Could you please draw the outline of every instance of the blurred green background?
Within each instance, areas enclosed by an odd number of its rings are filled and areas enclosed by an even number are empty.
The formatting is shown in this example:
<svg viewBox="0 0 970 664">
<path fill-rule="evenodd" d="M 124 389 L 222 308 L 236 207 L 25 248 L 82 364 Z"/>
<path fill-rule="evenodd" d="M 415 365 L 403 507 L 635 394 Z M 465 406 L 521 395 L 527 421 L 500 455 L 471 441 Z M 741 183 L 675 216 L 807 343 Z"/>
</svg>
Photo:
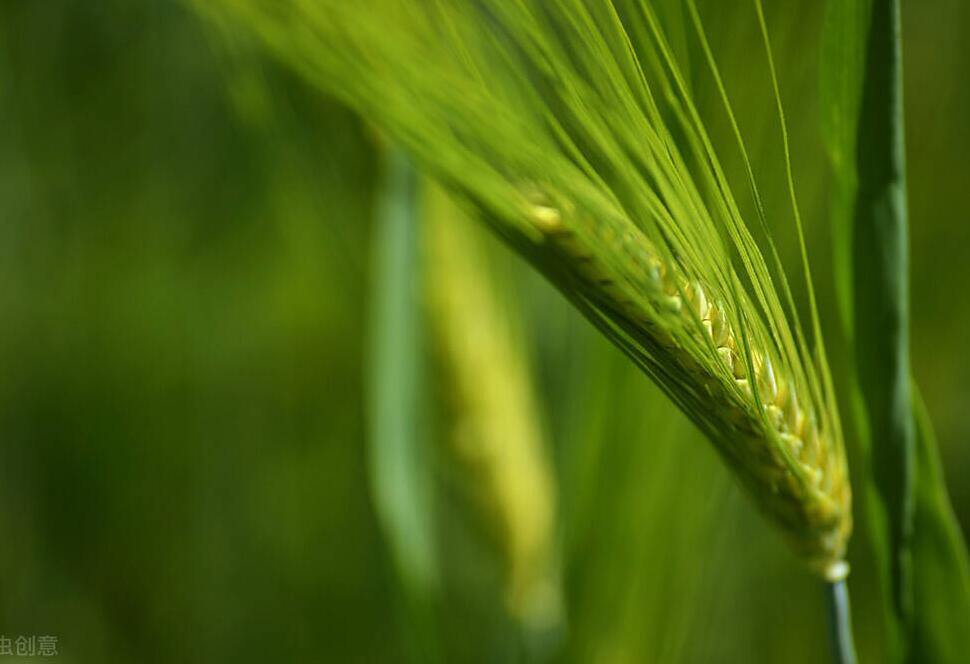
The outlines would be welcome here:
<svg viewBox="0 0 970 664">
<path fill-rule="evenodd" d="M 57 635 L 61 662 L 403 661 L 413 639 L 408 609 L 372 499 L 366 439 L 373 226 L 382 174 L 381 147 L 374 131 L 245 43 L 229 43 L 175 2 L 13 1 L 0 4 L 0 609 L 0 635 Z M 539 646 L 526 644 L 490 587 L 487 561 L 495 548 L 471 526 L 475 516 L 443 492 L 443 524 L 460 534 L 442 541 L 446 592 L 432 611 L 442 661 L 503 662 L 531 653 L 559 662 L 819 662 L 826 651 L 821 590 L 745 500 L 709 447 L 641 375 L 534 274 L 486 238 L 487 252 L 506 267 L 505 288 L 517 311 L 519 351 L 531 366 L 546 454 L 559 494 L 555 538 L 563 616 Z M 967 190 L 970 147 L 970 6 L 957 0 L 903 3 L 912 252 L 913 364 L 937 430 L 954 505 L 965 531 L 970 525 L 970 446 L 970 332 Z M 827 321 L 834 321 L 826 211 L 828 183 L 817 115 L 817 52 L 822 2 L 768 2 L 768 17 L 792 134 L 797 183 Z M 709 1 L 705 14 L 770 210 L 786 203 L 776 128 L 752 14 Z M 861 533 L 852 549 L 856 636 L 863 661 L 880 661 L 874 591 Z M 726 154 L 728 172 L 740 179 L 737 160 Z"/>
</svg>

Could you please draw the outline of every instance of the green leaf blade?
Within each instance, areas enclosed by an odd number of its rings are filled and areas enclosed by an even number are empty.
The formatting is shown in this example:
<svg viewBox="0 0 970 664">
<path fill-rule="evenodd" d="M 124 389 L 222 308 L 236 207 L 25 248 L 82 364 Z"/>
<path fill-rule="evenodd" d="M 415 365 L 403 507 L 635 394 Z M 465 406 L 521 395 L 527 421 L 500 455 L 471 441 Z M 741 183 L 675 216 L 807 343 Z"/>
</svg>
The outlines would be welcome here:
<svg viewBox="0 0 970 664">
<path fill-rule="evenodd" d="M 374 243 L 374 276 L 371 327 L 370 407 L 371 429 L 369 440 L 371 493 L 377 515 L 387 539 L 410 623 L 407 627 L 414 661 L 436 661 L 433 606 L 440 582 L 428 456 L 421 418 L 425 389 L 421 361 L 424 336 L 418 299 L 418 282 L 420 271 L 418 212 L 418 177 L 404 152 L 393 148 L 388 155 L 384 188 L 377 213 Z"/>
<path fill-rule="evenodd" d="M 883 588 L 888 655 L 891 661 L 952 662 L 970 650 L 970 587 L 967 583 L 967 553 L 948 500 L 929 421 L 919 402 L 910 378 L 909 347 L 908 229 L 903 125 L 900 11 L 898 0 L 857 0 L 829 3 L 825 27 L 820 84 L 823 132 L 834 178 L 831 220 L 834 242 L 836 285 L 848 355 L 855 371 L 845 379 L 851 388 L 855 435 L 866 467 L 863 474 L 868 528 Z M 915 423 L 912 406 L 917 401 Z"/>
<path fill-rule="evenodd" d="M 912 661 L 950 663 L 963 662 L 970 649 L 970 561 L 962 534 L 947 493 L 933 428 L 919 392 L 914 391 L 914 417 L 916 424 L 916 475 L 914 505 L 913 564 L 914 615 Z"/>
</svg>

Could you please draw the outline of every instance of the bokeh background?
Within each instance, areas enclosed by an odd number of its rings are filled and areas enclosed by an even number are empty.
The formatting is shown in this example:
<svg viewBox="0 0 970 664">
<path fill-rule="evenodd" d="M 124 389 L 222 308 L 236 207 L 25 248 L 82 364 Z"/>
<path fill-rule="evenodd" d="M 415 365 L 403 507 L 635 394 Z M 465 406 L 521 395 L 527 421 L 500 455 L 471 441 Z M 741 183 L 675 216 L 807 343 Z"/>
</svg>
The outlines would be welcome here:
<svg viewBox="0 0 970 664">
<path fill-rule="evenodd" d="M 414 614 L 375 507 L 368 442 L 375 277 L 374 229 L 384 168 L 384 144 L 375 131 L 247 43 L 228 41 L 180 3 L 48 0 L 0 3 L 0 635 L 57 635 L 61 662 L 405 661 L 414 647 Z M 501 288 L 515 312 L 515 347 L 530 369 L 537 419 L 556 497 L 554 577 L 560 612 L 538 637 L 517 625 L 496 587 L 501 554 L 476 511 L 447 487 L 463 481 L 442 454 L 428 480 L 438 487 L 445 589 L 430 614 L 441 661 L 500 662 L 522 659 L 593 662 L 818 662 L 826 650 L 821 591 L 739 492 L 715 455 L 681 415 L 546 284 L 489 237 L 476 239 L 503 269 Z M 957 0 L 903 3 L 912 254 L 913 365 L 935 423 L 955 508 L 964 530 L 970 527 L 970 411 L 969 217 L 966 202 L 970 147 L 970 6 Z M 795 0 L 766 4 L 793 141 L 795 173 L 827 322 L 835 321 L 827 216 L 829 183 L 819 129 L 817 55 L 822 2 Z M 701 4 L 770 209 L 785 205 L 778 135 L 752 13 L 709 1 Z M 852 549 L 856 636 L 864 661 L 879 661 L 878 611 L 861 527 Z M 783 254 L 792 249 L 791 227 L 779 227 Z M 723 159 L 733 178 L 741 176 L 730 150 Z"/>
</svg>

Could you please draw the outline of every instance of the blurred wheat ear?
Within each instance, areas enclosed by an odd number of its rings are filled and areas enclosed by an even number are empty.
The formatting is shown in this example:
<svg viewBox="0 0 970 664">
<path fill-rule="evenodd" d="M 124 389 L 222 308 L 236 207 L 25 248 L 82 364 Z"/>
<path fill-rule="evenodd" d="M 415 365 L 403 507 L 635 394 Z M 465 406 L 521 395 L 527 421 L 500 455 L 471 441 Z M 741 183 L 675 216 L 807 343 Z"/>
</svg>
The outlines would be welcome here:
<svg viewBox="0 0 970 664">
<path fill-rule="evenodd" d="M 763 512 L 779 527 L 799 555 L 823 578 L 836 581 L 845 575 L 844 551 L 851 528 L 850 492 L 840 426 L 812 300 L 812 342 L 801 327 L 780 261 L 767 262 L 741 214 L 653 3 L 620 0 L 605 3 L 486 0 L 481 2 L 380 0 L 362 5 L 337 1 L 269 3 L 241 0 L 198 4 L 228 27 L 255 32 L 277 55 L 386 130 L 413 154 L 418 164 L 482 209 L 493 228 L 558 286 L 590 320 L 630 356 L 708 436 Z M 699 17 L 692 11 L 697 37 L 706 45 Z M 761 229 L 767 226 L 752 178 Z M 712 74 L 720 85 L 714 57 L 708 56 Z"/>
<path fill-rule="evenodd" d="M 429 184 L 425 191 L 424 238 L 424 285 L 432 354 L 438 373 L 445 425 L 445 459 L 458 468 L 457 481 L 485 516 L 499 548 L 504 575 L 505 604 L 528 638 L 537 640 L 556 633 L 562 612 L 556 557 L 556 485 L 546 449 L 526 354 L 517 342 L 516 321 L 507 297 L 503 299 L 479 229 L 439 188 Z"/>
</svg>

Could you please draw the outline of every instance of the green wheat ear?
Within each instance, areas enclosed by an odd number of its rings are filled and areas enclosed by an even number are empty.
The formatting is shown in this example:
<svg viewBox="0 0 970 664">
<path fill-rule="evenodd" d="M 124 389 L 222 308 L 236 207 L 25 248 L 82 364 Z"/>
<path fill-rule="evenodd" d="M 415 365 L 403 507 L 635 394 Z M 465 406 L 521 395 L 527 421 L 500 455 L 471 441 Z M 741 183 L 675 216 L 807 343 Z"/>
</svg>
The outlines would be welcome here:
<svg viewBox="0 0 970 664">
<path fill-rule="evenodd" d="M 506 603 L 512 615 L 526 627 L 540 632 L 554 628 L 561 618 L 561 600 L 556 574 L 556 482 L 546 454 L 528 363 L 515 338 L 515 318 L 504 304 L 481 238 L 481 232 L 436 186 L 425 188 L 423 233 L 424 293 L 429 316 L 434 360 L 441 380 L 442 420 L 446 423 L 447 459 L 460 469 L 461 485 L 470 492 L 492 528 L 503 560 Z"/>
<path fill-rule="evenodd" d="M 424 3 L 396 0 L 347 3 L 342 0 L 208 0 L 197 5 L 226 26 L 246 28 L 319 87 L 345 101 L 404 145 L 424 168 L 479 207 L 495 231 L 527 257 L 608 336 L 632 358 L 709 437 L 763 512 L 783 531 L 796 550 L 824 579 L 838 580 L 848 572 L 843 556 L 851 527 L 851 499 L 841 432 L 808 274 L 811 344 L 801 326 L 784 272 L 769 241 L 767 262 L 738 208 L 655 5 L 643 0 L 618 0 L 590 3 L 574 0 L 437 0 Z M 689 14 L 735 130 L 729 103 L 693 3 L 688 1 Z M 757 228 L 768 229 L 752 177 Z"/>
</svg>

